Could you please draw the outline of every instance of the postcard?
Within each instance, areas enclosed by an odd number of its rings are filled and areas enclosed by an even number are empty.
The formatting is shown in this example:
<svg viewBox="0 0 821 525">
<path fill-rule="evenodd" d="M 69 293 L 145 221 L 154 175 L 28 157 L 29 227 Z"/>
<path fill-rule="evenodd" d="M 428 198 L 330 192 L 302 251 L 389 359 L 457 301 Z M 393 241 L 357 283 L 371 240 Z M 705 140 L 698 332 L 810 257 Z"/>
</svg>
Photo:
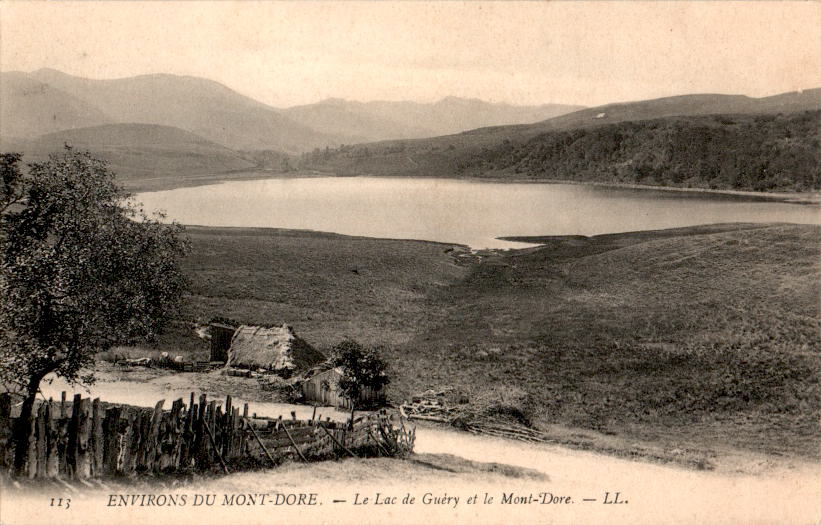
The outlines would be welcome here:
<svg viewBox="0 0 821 525">
<path fill-rule="evenodd" d="M 0 523 L 4 525 L 67 524 L 677 524 L 820 524 L 821 511 L 821 7 L 818 2 L 481 2 L 109 2 L 22 2 L 0 2 Z"/>
</svg>

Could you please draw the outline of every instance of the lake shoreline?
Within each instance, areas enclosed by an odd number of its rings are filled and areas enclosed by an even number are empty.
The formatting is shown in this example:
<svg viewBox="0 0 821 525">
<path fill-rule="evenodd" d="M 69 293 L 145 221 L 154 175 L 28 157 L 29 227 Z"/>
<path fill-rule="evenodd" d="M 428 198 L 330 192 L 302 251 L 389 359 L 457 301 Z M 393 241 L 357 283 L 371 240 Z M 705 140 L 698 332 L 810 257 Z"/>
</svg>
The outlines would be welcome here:
<svg viewBox="0 0 821 525">
<path fill-rule="evenodd" d="M 467 245 L 473 250 L 527 248 L 521 242 L 511 242 L 510 238 L 551 235 L 577 235 L 592 236 L 611 233 L 674 228 L 702 224 L 755 222 L 821 224 L 818 206 L 795 206 L 785 200 L 740 194 L 698 192 L 557 182 L 500 183 L 491 181 L 441 178 L 371 177 L 323 177 L 320 172 L 294 173 L 297 177 L 266 177 L 254 179 L 259 173 L 235 174 L 248 179 L 228 181 L 218 184 L 136 194 L 135 199 L 147 209 L 165 210 L 168 219 L 189 225 L 268 227 L 320 231 L 372 238 L 420 240 Z"/>
<path fill-rule="evenodd" d="M 483 177 L 479 176 L 461 177 L 422 176 L 416 175 L 409 177 L 366 174 L 352 176 L 314 170 L 291 172 L 241 172 L 234 174 L 230 172 L 188 177 L 180 179 L 172 179 L 161 177 L 126 181 L 125 186 L 128 191 L 134 193 L 145 193 L 242 181 L 317 178 L 361 178 L 370 177 L 384 179 L 424 178 L 450 180 L 461 180 L 475 182 L 524 184 L 563 184 L 620 189 L 667 191 L 672 192 L 735 197 L 745 199 L 808 205 L 821 205 L 821 191 L 801 193 L 797 192 L 759 192 L 735 190 L 700 188 L 691 188 L 611 182 L 581 181 L 558 179 L 535 179 L 527 177 Z"/>
</svg>

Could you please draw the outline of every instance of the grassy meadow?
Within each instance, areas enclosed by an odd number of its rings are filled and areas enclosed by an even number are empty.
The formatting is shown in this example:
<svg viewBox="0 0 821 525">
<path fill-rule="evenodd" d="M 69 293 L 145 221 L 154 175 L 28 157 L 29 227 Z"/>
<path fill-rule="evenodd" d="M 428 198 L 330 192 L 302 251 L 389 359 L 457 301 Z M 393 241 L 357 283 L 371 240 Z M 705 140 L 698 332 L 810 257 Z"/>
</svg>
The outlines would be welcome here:
<svg viewBox="0 0 821 525">
<path fill-rule="evenodd" d="M 191 226 L 186 229 L 194 249 L 183 265 L 191 279 L 191 292 L 181 322 L 162 343 L 172 349 L 202 344 L 189 328 L 190 321 L 206 322 L 214 317 L 222 317 L 248 323 L 276 324 L 285 322 L 294 326 L 297 332 L 317 348 L 326 349 L 348 336 L 365 343 L 396 347 L 409 341 L 416 333 L 426 316 L 427 300 L 437 289 L 453 284 L 468 274 L 472 256 L 456 257 L 470 252 L 464 247 L 427 242 L 362 238 L 319 232 L 248 228 L 216 228 Z"/>
<path fill-rule="evenodd" d="M 737 224 L 585 237 L 549 237 L 520 239 L 545 243 L 540 248 L 471 254 L 464 247 L 426 242 L 371 239 L 312 232 L 241 228 L 187 228 L 194 249 L 184 264 L 193 286 L 184 311 L 158 348 L 207 355 L 207 345 L 194 336 L 189 324 L 220 316 L 253 323 L 290 323 L 304 339 L 324 350 L 347 336 L 383 347 L 394 374 L 389 394 L 395 402 L 429 388 L 452 388 L 500 416 L 511 417 L 543 429 L 560 428 L 658 444 L 662 447 L 714 451 L 729 449 L 791 456 L 818 457 L 821 415 L 821 321 L 818 314 L 821 289 L 820 227 L 792 225 L 749 225 Z"/>
</svg>

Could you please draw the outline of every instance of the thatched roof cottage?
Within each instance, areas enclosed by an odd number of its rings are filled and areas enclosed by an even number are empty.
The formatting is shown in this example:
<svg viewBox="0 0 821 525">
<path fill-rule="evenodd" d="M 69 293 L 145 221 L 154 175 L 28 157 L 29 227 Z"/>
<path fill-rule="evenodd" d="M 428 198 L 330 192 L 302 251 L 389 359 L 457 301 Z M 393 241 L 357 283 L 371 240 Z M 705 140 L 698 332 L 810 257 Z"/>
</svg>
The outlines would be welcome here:
<svg viewBox="0 0 821 525">
<path fill-rule="evenodd" d="M 325 356 L 294 333 L 292 327 L 285 325 L 269 328 L 258 326 L 242 325 L 234 332 L 229 350 L 226 366 L 242 368 L 270 370 L 285 378 L 305 371 L 325 361 Z"/>
</svg>

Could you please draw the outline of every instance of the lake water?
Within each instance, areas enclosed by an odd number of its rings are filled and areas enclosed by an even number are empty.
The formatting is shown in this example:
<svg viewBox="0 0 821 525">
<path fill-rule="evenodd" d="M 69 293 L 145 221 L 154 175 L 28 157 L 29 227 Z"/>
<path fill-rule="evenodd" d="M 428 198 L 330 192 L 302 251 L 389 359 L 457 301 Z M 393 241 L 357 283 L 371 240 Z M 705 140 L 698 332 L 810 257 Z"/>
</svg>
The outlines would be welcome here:
<svg viewBox="0 0 821 525">
<path fill-rule="evenodd" d="M 475 249 L 523 247 L 521 243 L 502 241 L 497 237 L 531 235 L 589 235 L 729 222 L 782 222 L 821 224 L 821 207 L 722 195 L 668 191 L 623 189 L 567 184 L 503 183 L 449 179 L 358 177 L 318 177 L 240 181 L 138 194 L 137 198 L 150 210 L 165 210 L 170 218 L 185 224 L 305 229 L 368 237 L 427 240 L 465 244 Z"/>
</svg>

